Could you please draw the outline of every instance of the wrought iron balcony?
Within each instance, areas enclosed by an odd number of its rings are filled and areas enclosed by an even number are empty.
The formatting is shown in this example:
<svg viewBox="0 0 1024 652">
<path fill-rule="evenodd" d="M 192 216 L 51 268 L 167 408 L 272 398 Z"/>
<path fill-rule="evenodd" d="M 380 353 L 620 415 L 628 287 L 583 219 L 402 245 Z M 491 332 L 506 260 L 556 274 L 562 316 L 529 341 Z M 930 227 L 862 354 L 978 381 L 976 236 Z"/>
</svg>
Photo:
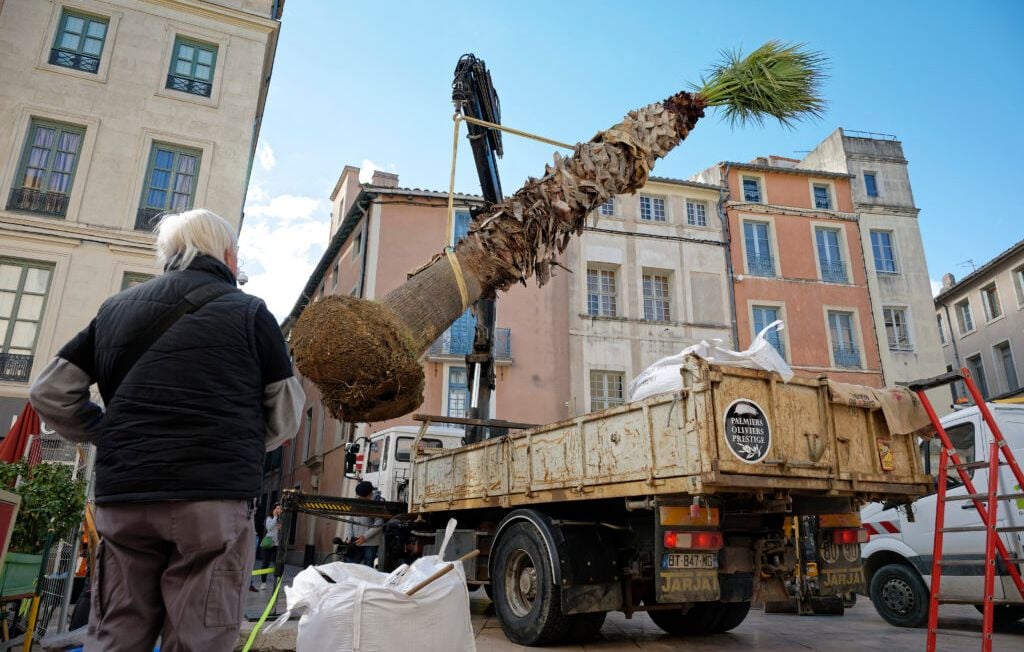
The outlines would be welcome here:
<svg viewBox="0 0 1024 652">
<path fill-rule="evenodd" d="M 860 368 L 861 366 L 859 351 L 857 347 L 850 345 L 845 346 L 833 346 L 833 358 L 837 367 L 850 368 Z"/>
<path fill-rule="evenodd" d="M 830 199 L 827 196 L 823 197 L 815 194 L 815 208 L 823 210 L 831 210 L 832 208 Z"/>
<path fill-rule="evenodd" d="M 748 273 L 757 276 L 773 277 L 776 275 L 775 271 L 774 260 L 771 255 L 748 255 L 747 258 Z"/>
<path fill-rule="evenodd" d="M 159 221 L 159 219 L 164 213 L 163 209 L 141 207 L 137 209 L 135 225 L 135 230 L 148 231 L 152 231 Z"/>
<path fill-rule="evenodd" d="M 6 353 L 0 353 L 0 381 L 28 382 L 34 358 L 34 356 L 30 355 Z"/>
<path fill-rule="evenodd" d="M 71 52 L 53 48 L 50 53 L 48 62 L 51 64 L 91 73 L 97 73 L 100 61 L 98 57 L 91 56 L 86 54 Z"/>
<path fill-rule="evenodd" d="M 822 261 L 820 264 L 822 280 L 827 282 L 844 283 L 848 282 L 845 265 L 842 261 L 836 262 L 830 262 Z"/>
<path fill-rule="evenodd" d="M 472 331 L 466 336 L 453 335 L 451 328 L 433 343 L 428 352 L 428 357 L 462 357 L 472 352 L 473 336 Z M 511 361 L 511 328 L 495 328 L 494 357 L 496 361 Z"/>
<path fill-rule="evenodd" d="M 173 90 L 206 97 L 210 97 L 212 88 L 211 83 L 180 76 L 169 74 L 167 78 L 167 82 L 166 87 Z"/>
<path fill-rule="evenodd" d="M 28 188 L 12 188 L 7 206 L 7 210 L 27 211 L 57 217 L 65 217 L 68 204 L 68 195 L 56 192 L 49 192 Z"/>
</svg>

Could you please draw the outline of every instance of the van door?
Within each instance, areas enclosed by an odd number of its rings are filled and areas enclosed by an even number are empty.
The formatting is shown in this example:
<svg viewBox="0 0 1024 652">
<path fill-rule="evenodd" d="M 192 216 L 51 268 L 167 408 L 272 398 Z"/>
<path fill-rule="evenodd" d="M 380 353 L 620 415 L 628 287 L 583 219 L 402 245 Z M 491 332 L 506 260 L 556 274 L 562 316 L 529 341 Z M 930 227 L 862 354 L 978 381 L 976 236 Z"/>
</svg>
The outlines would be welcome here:
<svg viewBox="0 0 1024 652">
<path fill-rule="evenodd" d="M 1024 408 L 1015 406 L 993 406 L 993 414 L 1002 434 L 1019 465 L 1024 464 Z M 1024 497 L 1009 500 L 1000 503 L 999 526 L 1024 527 Z M 1024 492 L 1009 466 L 1001 466 L 998 488 L 998 494 L 1018 494 Z M 1024 531 L 1002 533 L 1010 556 L 1019 559 L 1024 559 Z M 1011 600 L 1022 600 L 1021 596 L 1009 574 L 1002 570 L 1001 581 L 1005 596 Z M 1017 564 L 1017 571 L 1024 575 L 1024 562 Z M 997 562 L 997 568 L 1002 568 L 1002 562 Z"/>
<path fill-rule="evenodd" d="M 981 531 L 968 532 L 948 532 L 944 534 L 943 559 L 958 563 L 943 567 L 941 592 L 947 596 L 955 596 L 982 602 L 983 587 L 985 533 Z M 909 523 L 904 510 L 898 510 L 903 541 L 917 552 L 918 558 L 912 561 L 929 583 L 933 556 L 937 494 L 933 493 L 913 502 L 915 521 Z M 962 462 L 984 461 L 987 457 L 987 435 L 982 432 L 980 416 L 975 412 L 960 419 L 947 422 L 944 426 Z M 946 502 L 944 506 L 944 528 L 977 527 L 982 524 L 972 501 L 960 499 Z M 922 448 L 927 457 L 925 464 L 933 476 L 937 478 L 941 443 L 937 436 Z M 965 496 L 968 491 L 953 469 L 947 479 L 947 497 Z M 987 481 L 987 469 L 981 468 L 967 470 L 977 491 L 983 491 Z M 995 587 L 995 598 L 1002 598 L 1002 586 Z"/>
</svg>

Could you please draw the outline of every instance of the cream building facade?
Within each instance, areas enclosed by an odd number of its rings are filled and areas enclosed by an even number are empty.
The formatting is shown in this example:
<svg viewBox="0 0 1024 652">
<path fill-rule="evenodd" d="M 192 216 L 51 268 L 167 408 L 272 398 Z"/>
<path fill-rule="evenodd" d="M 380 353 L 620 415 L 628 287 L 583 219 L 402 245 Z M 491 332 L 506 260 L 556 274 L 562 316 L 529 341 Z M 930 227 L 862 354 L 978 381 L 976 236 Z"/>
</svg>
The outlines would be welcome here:
<svg viewBox="0 0 1024 652">
<path fill-rule="evenodd" d="M 873 318 L 885 385 L 892 385 L 937 375 L 946 369 L 936 327 L 929 316 L 934 312 L 930 282 L 919 222 L 920 209 L 915 206 L 908 167 L 901 143 L 894 136 L 850 131 L 838 128 L 801 160 L 797 167 L 824 170 L 851 174 L 854 209 L 859 215 L 861 243 L 865 261 Z M 944 387 L 928 392 L 934 405 L 941 414 L 949 410 L 949 393 Z"/>
<path fill-rule="evenodd" d="M 157 214 L 203 205 L 241 227 L 243 204 L 279 34 L 283 0 L 8 0 L 0 3 L 0 427 L 3 431 L 25 404 L 30 381 L 66 341 L 87 324 L 105 298 L 156 273 L 151 227 Z"/>
</svg>

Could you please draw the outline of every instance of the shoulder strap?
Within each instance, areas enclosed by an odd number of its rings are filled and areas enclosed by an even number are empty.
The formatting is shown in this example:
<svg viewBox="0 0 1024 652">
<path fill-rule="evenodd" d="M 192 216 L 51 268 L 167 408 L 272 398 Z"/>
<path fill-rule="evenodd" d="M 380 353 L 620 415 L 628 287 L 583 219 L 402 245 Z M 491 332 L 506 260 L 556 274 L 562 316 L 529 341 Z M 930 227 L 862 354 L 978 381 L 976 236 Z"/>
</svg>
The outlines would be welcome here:
<svg viewBox="0 0 1024 652">
<path fill-rule="evenodd" d="M 111 397 L 115 396 L 123 380 L 136 363 L 163 334 L 184 315 L 193 313 L 207 303 L 231 291 L 234 287 L 226 283 L 208 283 L 190 291 L 174 306 L 161 315 L 156 322 L 139 334 L 134 340 L 129 343 L 115 365 L 111 378 L 113 390 Z"/>
</svg>

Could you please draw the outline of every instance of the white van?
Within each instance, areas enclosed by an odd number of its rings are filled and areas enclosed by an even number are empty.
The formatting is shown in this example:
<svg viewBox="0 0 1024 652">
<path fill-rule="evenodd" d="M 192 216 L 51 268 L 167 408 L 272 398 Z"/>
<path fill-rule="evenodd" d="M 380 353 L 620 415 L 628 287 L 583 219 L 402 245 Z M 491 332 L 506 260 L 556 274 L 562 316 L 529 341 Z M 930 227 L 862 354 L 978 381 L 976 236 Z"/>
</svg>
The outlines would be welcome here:
<svg viewBox="0 0 1024 652">
<path fill-rule="evenodd" d="M 371 434 L 366 447 L 362 467 L 356 469 L 362 479 L 372 482 L 380 491 L 384 499 L 389 501 L 406 502 L 411 460 L 412 446 L 420 428 L 416 426 L 396 426 Z M 421 444 L 424 449 L 453 448 L 459 447 L 465 434 L 461 428 L 450 428 L 435 426 L 430 426 L 425 434 Z"/>
<path fill-rule="evenodd" d="M 870 538 L 862 547 L 863 568 L 869 595 L 878 613 L 888 622 L 896 626 L 916 627 L 927 623 L 935 524 L 936 497 L 934 493 L 916 500 L 911 506 L 914 520 L 908 518 L 906 508 L 873 503 L 862 509 L 861 518 Z M 983 598 L 985 531 L 944 533 L 943 560 L 953 562 L 943 565 L 941 592 L 944 597 L 961 599 L 980 608 Z M 990 434 L 976 406 L 946 415 L 941 420 L 963 463 L 980 463 L 988 460 Z M 999 468 L 998 494 L 1023 494 L 1013 499 L 999 502 L 997 527 L 1021 528 L 1000 535 L 1019 572 L 1024 573 L 1024 495 L 1010 468 L 1005 465 Z M 945 528 L 981 526 L 981 519 L 971 500 L 962 499 L 968 493 L 955 471 L 950 469 L 945 510 Z M 994 595 L 997 605 L 994 615 L 994 623 L 1009 623 L 1024 618 L 1024 601 L 997 554 L 997 572 Z M 1024 405 L 990 404 L 989 408 L 1019 464 L 1024 462 Z M 921 444 L 925 467 L 936 476 L 941 444 L 937 437 Z M 968 468 L 976 492 L 987 492 L 988 468 L 980 464 Z"/>
</svg>

